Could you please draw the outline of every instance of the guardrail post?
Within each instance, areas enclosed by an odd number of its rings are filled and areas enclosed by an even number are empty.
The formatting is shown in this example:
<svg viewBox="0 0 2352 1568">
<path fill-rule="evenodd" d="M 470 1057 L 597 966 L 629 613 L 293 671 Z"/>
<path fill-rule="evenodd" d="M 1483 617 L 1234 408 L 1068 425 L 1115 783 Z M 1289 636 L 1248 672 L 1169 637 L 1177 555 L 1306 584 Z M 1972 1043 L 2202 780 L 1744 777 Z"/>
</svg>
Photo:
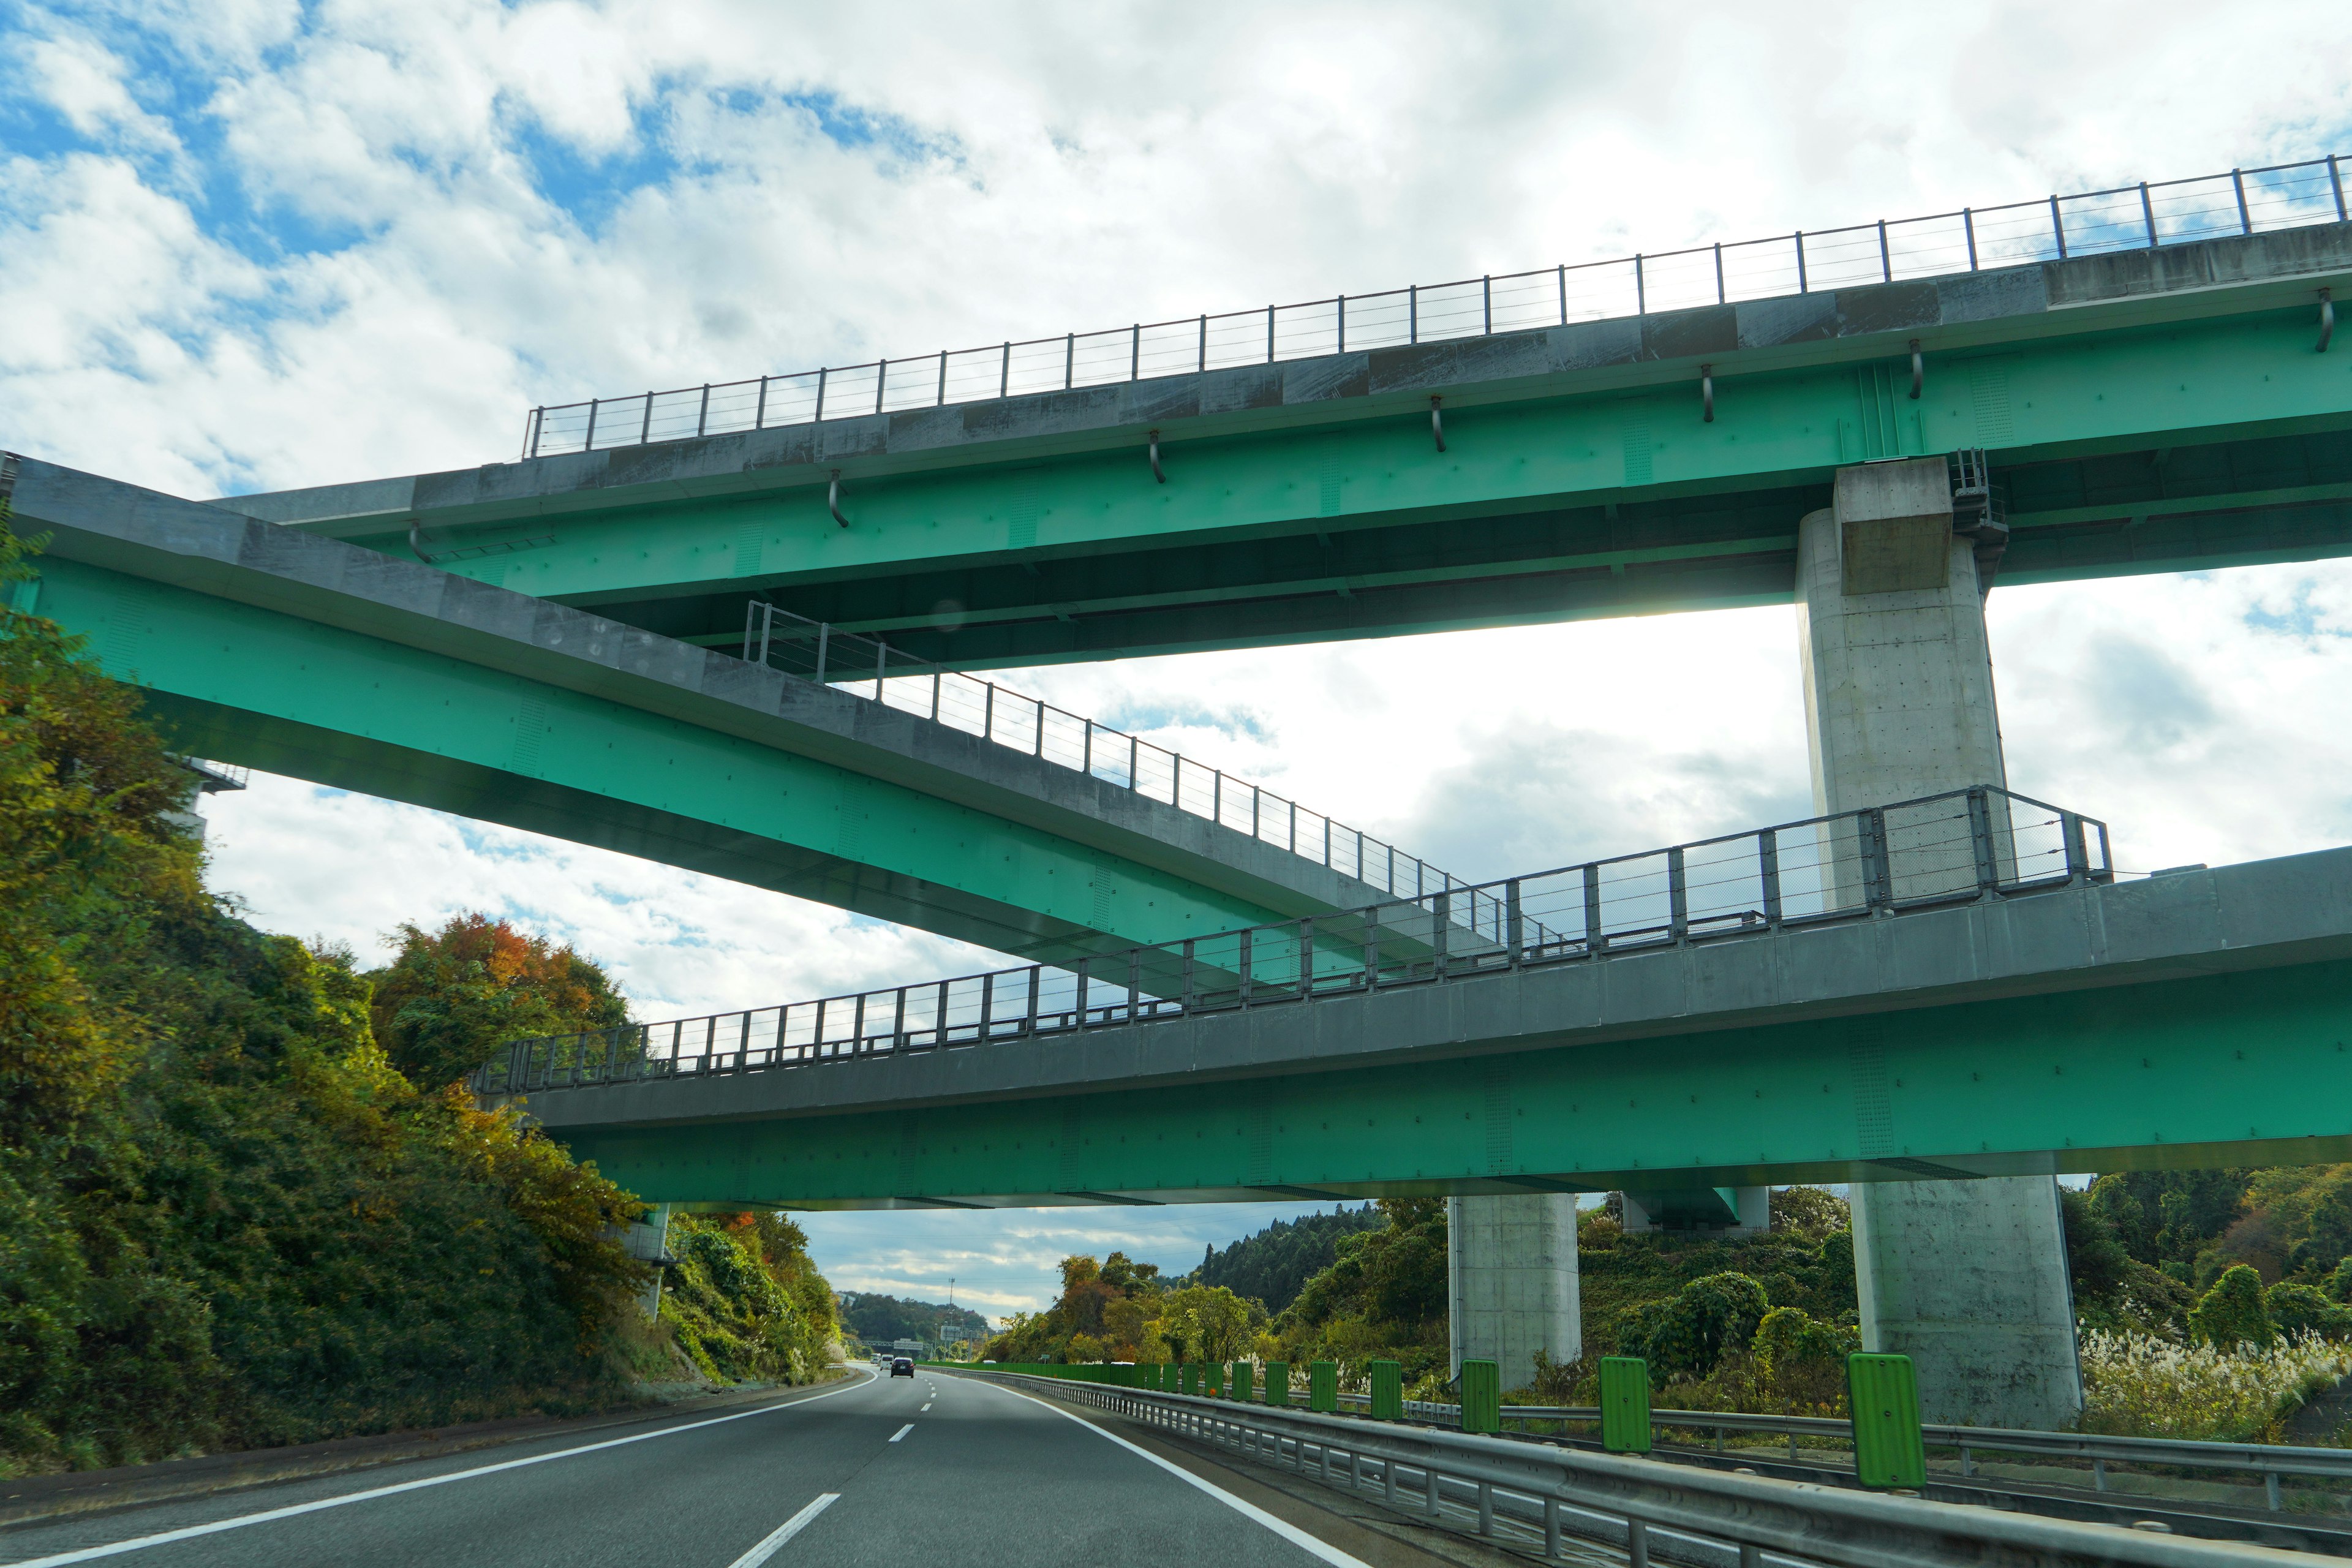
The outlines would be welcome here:
<svg viewBox="0 0 2352 1568">
<path fill-rule="evenodd" d="M 1195 1005 L 1195 963 L 1194 939 L 1185 939 L 1182 943 L 1181 955 L 1181 986 L 1180 1005 L 1181 1010 L 1189 1013 Z"/>
<path fill-rule="evenodd" d="M 2087 877 L 2089 867 L 2082 817 L 2076 813 L 2062 812 L 2061 816 L 2066 871 L 2070 881 L 2080 882 Z"/>
<path fill-rule="evenodd" d="M 1764 918 L 1768 925 L 1777 926 L 1783 917 L 1782 893 L 1777 851 L 1777 831 L 1767 828 L 1758 835 L 1758 862 Z"/>
<path fill-rule="evenodd" d="M 1600 1403 L 1603 1450 L 1612 1453 L 1649 1453 L 1652 1447 L 1650 1385 L 1646 1362 L 1640 1357 L 1602 1357 L 1600 1363 Z"/>
<path fill-rule="evenodd" d="M 1600 868 L 1597 864 L 1589 864 L 1583 868 L 1583 881 L 1585 928 L 1585 944 L 1588 954 L 1596 954 L 1605 951 L 1608 942 L 1603 927 Z"/>
<path fill-rule="evenodd" d="M 1448 959 L 1448 933 L 1451 902 L 1450 892 L 1443 891 L 1434 896 L 1433 906 L 1434 916 L 1432 942 L 1433 979 L 1443 980 L 1446 977 Z"/>
<path fill-rule="evenodd" d="M 1299 956 L 1298 994 L 1302 1000 L 1311 999 L 1314 973 L 1314 921 L 1311 916 L 1301 920 L 1299 923 L 1298 949 Z"/>
<path fill-rule="evenodd" d="M 1330 1361 L 1318 1361 L 1309 1364 L 1309 1409 L 1314 1412 L 1333 1413 L 1337 1411 L 1337 1363 Z"/>
<path fill-rule="evenodd" d="M 1498 1363 L 1489 1360 L 1465 1360 L 1460 1366 L 1459 1426 L 1464 1432 L 1498 1434 L 1500 1430 L 1500 1390 Z"/>
<path fill-rule="evenodd" d="M 1891 872 L 1883 809 L 1873 808 L 1856 814 L 1857 826 L 1864 872 L 1865 908 L 1881 908 L 1892 902 Z"/>
<path fill-rule="evenodd" d="M 1399 1420 L 1402 1418 L 1402 1388 L 1401 1363 L 1391 1360 L 1374 1360 L 1368 1364 L 1370 1378 L 1370 1417 L 1378 1420 Z"/>
<path fill-rule="evenodd" d="M 1025 1032 L 1034 1036 L 1038 1026 L 1042 976 L 1042 966 L 1033 965 L 1029 970 L 1026 1007 Z"/>
<path fill-rule="evenodd" d="M 1686 939 L 1688 927 L 1688 901 L 1684 850 L 1678 846 L 1668 850 L 1669 931 L 1670 939 L 1679 943 Z"/>
<path fill-rule="evenodd" d="M 1506 884 L 1506 919 L 1510 966 L 1517 967 L 1522 963 L 1523 931 L 1520 879 L 1513 879 Z"/>
<path fill-rule="evenodd" d="M 1906 1355 L 1858 1352 L 1847 1357 L 1852 1434 L 1857 1480 L 1865 1489 L 1916 1490 L 1926 1483 L 1926 1464 L 1914 1364 Z"/>
<path fill-rule="evenodd" d="M 1995 853 L 1987 793 L 1982 786 L 1973 786 L 1967 791 L 1967 803 L 1977 885 L 1981 895 L 1989 896 L 1998 889 L 2000 879 L 1998 861 Z"/>
<path fill-rule="evenodd" d="M 1238 935 L 1238 1005 L 1245 1008 L 1251 1004 L 1253 989 L 1252 957 L 1252 938 L 1255 928 L 1244 928 Z"/>
</svg>

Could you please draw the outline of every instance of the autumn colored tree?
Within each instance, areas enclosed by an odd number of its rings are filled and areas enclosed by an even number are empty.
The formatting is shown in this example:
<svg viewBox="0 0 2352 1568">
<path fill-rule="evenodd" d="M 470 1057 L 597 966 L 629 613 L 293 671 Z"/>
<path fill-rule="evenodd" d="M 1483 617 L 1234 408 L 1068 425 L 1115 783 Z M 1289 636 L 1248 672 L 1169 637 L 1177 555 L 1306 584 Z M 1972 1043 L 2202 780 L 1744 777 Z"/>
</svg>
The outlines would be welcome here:
<svg viewBox="0 0 2352 1568">
<path fill-rule="evenodd" d="M 508 921 L 472 912 L 453 917 L 431 932 L 411 922 L 399 928 L 400 948 L 392 963 L 367 975 L 373 987 L 373 1016 L 375 1037 L 395 1067 L 419 1087 L 432 1090 L 458 1080 L 513 1039 L 614 1026 L 627 1022 L 627 1004 L 602 968 L 570 947 L 515 929 Z"/>
</svg>

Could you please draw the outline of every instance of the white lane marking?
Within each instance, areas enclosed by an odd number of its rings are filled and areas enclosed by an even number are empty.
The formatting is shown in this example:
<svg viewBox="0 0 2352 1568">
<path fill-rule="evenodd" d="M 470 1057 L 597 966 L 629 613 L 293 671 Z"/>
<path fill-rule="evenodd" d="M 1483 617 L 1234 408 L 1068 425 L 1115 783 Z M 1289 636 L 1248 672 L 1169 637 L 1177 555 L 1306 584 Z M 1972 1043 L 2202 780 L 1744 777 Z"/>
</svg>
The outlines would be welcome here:
<svg viewBox="0 0 2352 1568">
<path fill-rule="evenodd" d="M 1222 1502 L 1335 1568 L 1371 1568 L 1361 1560 L 1304 1531 L 1176 1464 L 1111 1433 L 1079 1415 L 1020 1391 L 989 1384 L 1066 1418 L 1139 1457 Z"/>
<path fill-rule="evenodd" d="M 467 1469 L 105 1544 L 5 1564 L 5 1568 L 57 1568 L 270 1521 L 666 1436 L 796 1407 L 870 1384 L 870 1375 L 866 1383 L 847 1384 L 844 1387 L 740 1413 Z"/>
<path fill-rule="evenodd" d="M 931 1407 L 931 1404 L 927 1402 L 919 1409 L 919 1414 L 923 1413 L 928 1413 Z"/>
<path fill-rule="evenodd" d="M 840 1497 L 839 1493 L 826 1493 L 819 1496 L 731 1564 L 730 1568 L 758 1568 Z"/>
<path fill-rule="evenodd" d="M 910 1423 L 904 1426 L 887 1440 L 891 1443 L 898 1443 L 912 1431 L 914 1424 Z"/>
</svg>

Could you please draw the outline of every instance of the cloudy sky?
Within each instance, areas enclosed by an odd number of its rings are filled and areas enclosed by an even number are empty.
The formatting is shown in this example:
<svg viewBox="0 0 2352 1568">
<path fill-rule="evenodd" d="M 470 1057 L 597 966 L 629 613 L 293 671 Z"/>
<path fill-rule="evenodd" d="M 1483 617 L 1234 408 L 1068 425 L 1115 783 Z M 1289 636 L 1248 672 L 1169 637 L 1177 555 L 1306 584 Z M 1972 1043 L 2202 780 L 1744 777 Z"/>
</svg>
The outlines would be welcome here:
<svg viewBox="0 0 2352 1568">
<path fill-rule="evenodd" d="M 1484 5 L 835 6 L 128 0 L 2 9 L 0 446 L 196 497 L 467 465 L 509 456 L 530 405 L 1646 250 L 2352 150 L 2352 16 L 2338 5 Z M 1476 877 L 1661 843 L 1810 810 L 1791 616 L 1761 610 L 1035 671 L 1013 680 L 1080 713 L 1186 715 L 1150 734 Z M 2276 854 L 2352 838 L 2352 568 L 2331 563 L 1998 591 L 1990 605 L 2013 782 L 2110 820 L 2126 869 Z M 562 936 L 612 963 L 648 1018 L 922 977 L 982 962 L 950 942 L 623 858 L 281 780 L 213 803 L 216 879 L 268 927 L 377 948 L 394 923 L 484 908 Z M 959 1299 L 995 1312 L 1037 1302 L 1062 1253 L 1121 1246 L 1172 1268 L 1288 1206 L 1259 1209 L 818 1217 L 810 1226 L 836 1285 Z"/>
</svg>

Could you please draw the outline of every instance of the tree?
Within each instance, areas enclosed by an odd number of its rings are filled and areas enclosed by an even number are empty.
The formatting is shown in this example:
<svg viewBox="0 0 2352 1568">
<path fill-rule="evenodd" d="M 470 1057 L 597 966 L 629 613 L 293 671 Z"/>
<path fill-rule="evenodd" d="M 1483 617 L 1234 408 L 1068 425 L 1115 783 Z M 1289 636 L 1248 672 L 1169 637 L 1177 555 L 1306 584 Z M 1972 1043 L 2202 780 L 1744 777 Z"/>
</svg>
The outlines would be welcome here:
<svg viewBox="0 0 2352 1568">
<path fill-rule="evenodd" d="M 567 946 L 518 931 L 507 921 L 474 913 L 454 916 L 431 933 L 412 922 L 400 927 L 400 950 L 391 964 L 366 976 L 373 987 L 374 1032 L 395 1067 L 421 1088 L 436 1089 L 463 1078 L 514 1039 L 616 1026 L 627 1021 L 627 1005 L 601 967 Z"/>
<path fill-rule="evenodd" d="M 1627 1310 L 1621 1317 L 1619 1338 L 1622 1352 L 1647 1360 L 1654 1380 L 1707 1376 L 1727 1351 L 1749 1348 L 1769 1308 L 1762 1284 L 1743 1273 L 1725 1272 L 1704 1277 L 1683 1287 L 1675 1296 Z"/>
</svg>

